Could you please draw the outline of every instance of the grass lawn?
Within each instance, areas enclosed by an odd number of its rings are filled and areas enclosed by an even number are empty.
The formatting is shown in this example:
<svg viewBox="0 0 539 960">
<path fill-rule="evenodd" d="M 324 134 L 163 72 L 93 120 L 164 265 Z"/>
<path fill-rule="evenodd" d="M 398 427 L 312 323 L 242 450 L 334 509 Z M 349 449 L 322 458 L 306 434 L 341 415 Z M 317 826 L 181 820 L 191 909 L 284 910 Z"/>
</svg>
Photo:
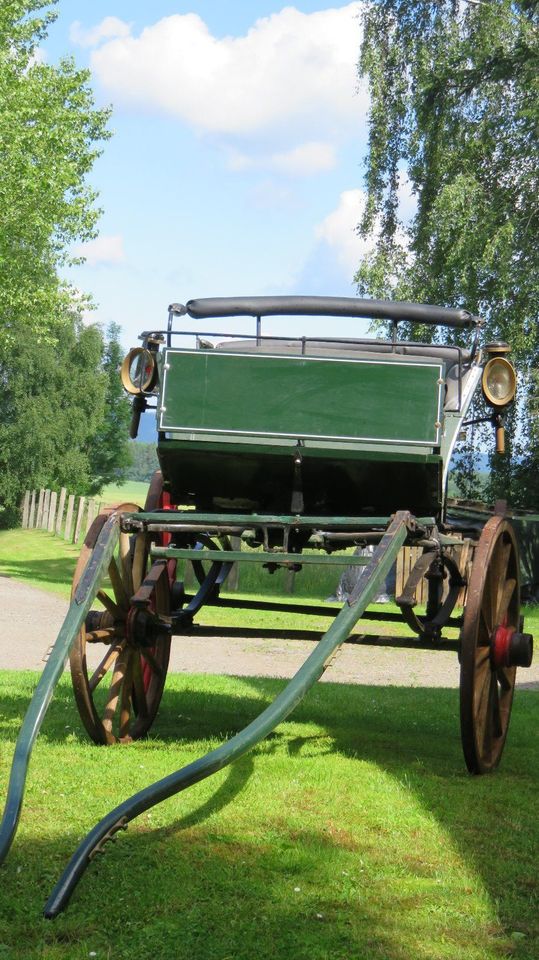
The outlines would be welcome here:
<svg viewBox="0 0 539 960">
<path fill-rule="evenodd" d="M 127 481 L 125 484 L 119 485 L 112 484 L 105 486 L 101 494 L 98 499 L 104 505 L 113 505 L 123 503 L 135 503 L 143 509 L 149 486 L 148 482 Z"/>
<path fill-rule="evenodd" d="M 502 768 L 494 777 L 470 778 L 464 771 L 457 735 L 457 691 L 318 685 L 288 720 L 254 751 L 233 766 L 145 814 L 86 872 L 65 915 L 53 922 L 41 919 L 42 904 L 77 842 L 102 814 L 129 794 L 197 757 L 245 725 L 282 687 L 281 681 L 176 675 L 170 677 L 151 739 L 125 747 L 99 748 L 86 743 L 74 710 L 69 682 L 64 680 L 51 706 L 31 764 L 28 793 L 17 838 L 4 867 L 0 899 L 0 957 L 12 960 L 76 960 L 92 956 L 114 960 L 228 960 L 295 958 L 299 960 L 427 960 L 513 957 L 534 960 L 539 956 L 537 853 L 539 847 L 537 794 L 539 759 L 530 729 L 536 726 L 536 694 L 521 694 Z M 1 792 L 21 713 L 35 683 L 36 675 L 3 673 Z"/>
<path fill-rule="evenodd" d="M 2 872 L 0 891 L 0 960 L 79 960 L 92 956 L 106 960 L 308 960 L 536 960 L 539 956 L 539 828 L 537 726 L 537 693 L 520 691 L 501 768 L 493 777 L 471 778 L 464 770 L 458 731 L 458 690 L 318 684 L 289 719 L 251 753 L 225 770 L 143 815 L 88 869 L 65 914 L 52 923 L 41 918 L 42 905 L 77 843 L 101 816 L 130 794 L 217 746 L 255 717 L 282 688 L 282 681 L 252 678 L 171 675 L 150 738 L 125 747 L 101 748 L 88 744 L 78 719 L 68 678 L 63 679 L 51 705 L 33 755 L 19 832 Z M 60 592 L 66 592 L 78 550 L 44 532 L 13 531 L 0 534 L 0 573 Z M 2 672 L 0 678 L 0 796 L 5 796 L 10 759 L 21 720 L 38 675 Z M 285 614 L 279 624 L 274 614 L 249 615 L 246 625 L 302 625 Z M 238 615 L 223 609 L 207 614 L 214 623 L 238 623 Z M 533 632 L 538 610 L 527 611 L 527 624 Z"/>
</svg>

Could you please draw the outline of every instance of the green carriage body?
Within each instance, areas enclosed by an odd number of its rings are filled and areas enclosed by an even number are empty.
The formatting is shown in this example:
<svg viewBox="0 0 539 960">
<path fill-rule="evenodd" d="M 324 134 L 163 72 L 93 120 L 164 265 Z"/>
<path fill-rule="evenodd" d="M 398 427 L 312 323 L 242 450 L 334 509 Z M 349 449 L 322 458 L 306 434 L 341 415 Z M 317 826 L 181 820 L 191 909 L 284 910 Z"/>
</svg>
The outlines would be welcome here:
<svg viewBox="0 0 539 960">
<path fill-rule="evenodd" d="M 204 339 L 198 349 L 170 346 L 160 351 L 160 391 L 157 414 L 159 459 L 175 503 L 193 503 L 200 509 L 236 509 L 278 513 L 290 512 L 298 457 L 302 463 L 300 483 L 305 513 L 316 515 L 390 515 L 404 502 L 415 515 L 441 516 L 447 462 L 471 396 L 469 383 L 476 387 L 478 366 L 467 351 L 452 347 L 376 340 L 284 339 L 255 336 L 251 339 L 228 339 L 215 345 Z"/>
</svg>

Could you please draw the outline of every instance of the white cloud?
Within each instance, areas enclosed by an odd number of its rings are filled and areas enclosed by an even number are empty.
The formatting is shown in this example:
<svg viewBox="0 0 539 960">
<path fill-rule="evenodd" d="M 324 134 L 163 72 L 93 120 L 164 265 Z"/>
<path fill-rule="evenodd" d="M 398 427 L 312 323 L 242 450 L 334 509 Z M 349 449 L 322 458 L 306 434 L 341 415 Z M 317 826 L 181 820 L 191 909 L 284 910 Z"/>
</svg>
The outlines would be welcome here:
<svg viewBox="0 0 539 960">
<path fill-rule="evenodd" d="M 318 241 L 328 245 L 343 267 L 352 273 L 356 271 L 362 259 L 373 250 L 380 230 L 380 223 L 376 222 L 369 238 L 360 237 L 357 229 L 363 215 L 365 204 L 365 193 L 360 189 L 351 189 L 341 193 L 337 207 L 315 228 L 315 236 Z M 406 174 L 401 172 L 399 179 L 399 213 L 405 223 L 413 217 L 416 207 L 416 199 L 412 193 L 411 184 Z M 408 239 L 405 229 L 398 227 L 396 239 L 404 249 L 408 246 Z"/>
<path fill-rule="evenodd" d="M 315 228 L 315 235 L 317 240 L 326 244 L 332 249 L 340 264 L 351 274 L 357 269 L 361 259 L 373 246 L 372 241 L 366 241 L 357 235 L 357 227 L 363 213 L 365 200 L 365 193 L 359 189 L 351 189 L 341 193 L 337 207 Z"/>
<path fill-rule="evenodd" d="M 35 65 L 43 64 L 47 62 L 47 53 L 44 49 L 40 47 L 36 47 L 28 61 L 28 66 L 29 68 Z"/>
<path fill-rule="evenodd" d="M 301 176 L 325 172 L 335 167 L 337 161 L 336 150 L 333 144 L 320 141 L 311 141 L 297 146 L 287 151 L 274 153 L 267 155 L 250 155 L 235 149 L 229 151 L 228 158 L 229 169 L 236 172 L 241 172 L 251 169 L 258 169 L 280 173 L 289 176 Z"/>
<path fill-rule="evenodd" d="M 102 235 L 90 241 L 76 246 L 73 251 L 75 256 L 85 258 L 86 262 L 89 266 L 94 266 L 102 264 L 119 264 L 125 261 L 125 254 L 123 244 L 123 239 L 121 235 Z"/>
<path fill-rule="evenodd" d="M 294 141 L 315 141 L 339 137 L 357 129 L 366 112 L 367 96 L 365 89 L 357 96 L 357 62 L 360 40 L 359 1 L 343 7 L 305 14 L 292 7 L 256 21 L 244 36 L 216 38 L 199 15 L 191 14 L 166 16 L 134 37 L 127 23 L 108 17 L 91 31 L 79 31 L 84 43 L 98 43 L 110 28 L 116 31 L 115 38 L 105 42 L 91 54 L 91 67 L 109 96 L 119 103 L 161 111 L 176 116 L 200 131 L 232 136 L 258 136 L 293 131 Z M 302 157 L 281 162 L 299 165 Z"/>
<path fill-rule="evenodd" d="M 97 45 L 104 40 L 110 40 L 116 38 L 128 37 L 130 33 L 130 25 L 124 21 L 114 16 L 107 16 L 96 26 L 86 30 L 78 20 L 72 23 L 70 29 L 70 39 L 73 43 L 83 47 L 92 47 Z"/>
</svg>

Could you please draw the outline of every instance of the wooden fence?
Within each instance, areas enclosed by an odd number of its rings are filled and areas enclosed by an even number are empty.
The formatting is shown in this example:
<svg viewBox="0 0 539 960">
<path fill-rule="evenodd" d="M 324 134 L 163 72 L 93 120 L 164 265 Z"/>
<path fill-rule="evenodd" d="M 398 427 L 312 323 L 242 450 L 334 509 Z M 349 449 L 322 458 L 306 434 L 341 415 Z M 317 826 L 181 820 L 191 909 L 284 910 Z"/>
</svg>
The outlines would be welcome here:
<svg viewBox="0 0 539 960">
<path fill-rule="evenodd" d="M 69 542 L 76 543 L 85 536 L 91 524 L 99 512 L 100 502 L 96 499 L 74 496 L 62 488 L 59 493 L 46 489 L 27 491 L 24 496 L 22 508 L 22 527 L 29 529 L 41 529 L 54 533 Z M 409 574 L 422 551 L 420 547 L 403 547 L 396 560 L 394 593 L 398 597 L 402 592 Z M 461 572 L 467 579 L 470 573 L 473 556 L 473 548 L 469 539 L 448 549 Z M 239 564 L 235 564 L 227 582 L 227 589 L 239 590 Z M 426 603 L 427 597 L 428 583 L 423 579 L 417 588 L 416 596 L 419 603 Z M 285 591 L 293 594 L 295 575 L 293 571 L 289 571 L 285 584 Z M 241 549 L 241 541 L 234 537 L 233 549 Z M 464 597 L 464 588 L 458 602 L 462 604 Z M 447 581 L 444 583 L 444 596 L 447 590 Z"/>
<path fill-rule="evenodd" d="M 99 512 L 100 504 L 98 500 L 92 498 L 78 497 L 68 493 L 64 487 L 59 492 L 43 489 L 26 492 L 23 499 L 22 510 L 22 529 L 40 529 L 53 533 L 69 542 L 76 543 L 86 534 L 91 524 Z"/>
</svg>

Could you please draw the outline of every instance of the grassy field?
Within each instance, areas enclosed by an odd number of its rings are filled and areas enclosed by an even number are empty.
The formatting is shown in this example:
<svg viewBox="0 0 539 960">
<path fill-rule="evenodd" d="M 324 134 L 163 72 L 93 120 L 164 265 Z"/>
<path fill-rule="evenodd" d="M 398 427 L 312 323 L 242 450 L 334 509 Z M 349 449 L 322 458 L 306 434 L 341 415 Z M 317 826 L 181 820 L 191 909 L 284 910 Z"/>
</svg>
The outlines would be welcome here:
<svg viewBox="0 0 539 960">
<path fill-rule="evenodd" d="M 143 509 L 148 489 L 148 483 L 144 482 L 129 481 L 121 485 L 109 485 L 105 486 L 99 498 L 100 502 L 105 506 L 127 502 L 134 503 Z"/>
<path fill-rule="evenodd" d="M 45 531 L 12 530 L 0 532 L 0 573 L 27 582 L 31 585 L 68 596 L 73 572 L 81 545 L 74 545 Z M 333 594 L 337 586 L 341 568 L 321 569 L 306 566 L 295 578 L 294 596 L 298 598 L 315 596 L 324 599 Z M 283 595 L 285 571 L 280 570 L 271 575 L 257 565 L 247 564 L 241 574 L 241 591 L 246 594 L 261 594 L 275 597 Z"/>
<path fill-rule="evenodd" d="M 52 923 L 41 918 L 42 905 L 77 843 L 101 816 L 130 794 L 215 747 L 255 717 L 283 686 L 278 680 L 171 675 L 150 739 L 125 747 L 97 748 L 87 742 L 75 709 L 69 680 L 64 678 L 51 705 L 33 756 L 19 833 L 3 870 L 0 891 L 0 960 L 77 960 L 93 956 L 110 960 L 290 960 L 496 960 L 503 957 L 531 960 L 539 958 L 538 806 L 537 693 L 520 690 L 501 769 L 492 777 L 472 778 L 465 773 L 458 732 L 458 691 L 319 684 L 288 720 L 250 754 L 216 776 L 146 813 L 87 871 L 65 915 Z M 15 531 L 0 533 L 0 573 L 66 594 L 78 549 L 44 532 Z M 4 796 L 15 737 L 38 675 L 0 672 L 0 796 Z M 288 615 L 260 614 L 247 624 L 285 626 L 293 621 Z M 226 610 L 207 613 L 213 623 L 237 622 L 237 616 Z M 533 632 L 538 611 L 535 607 L 526 621 Z"/>
<path fill-rule="evenodd" d="M 464 772 L 457 732 L 457 691 L 318 685 L 294 714 L 252 753 L 216 776 L 145 814 L 87 871 L 65 914 L 53 922 L 40 919 L 42 905 L 77 842 L 108 809 L 136 790 L 192 760 L 233 733 L 255 716 L 282 687 L 280 681 L 192 676 L 171 676 L 151 739 L 125 747 L 97 748 L 84 742 L 66 679 L 52 704 L 31 765 L 28 794 L 19 833 L 5 866 L 0 894 L 0 957 L 12 960 L 79 960 L 92 956 L 114 960 L 265 960 L 294 957 L 298 960 L 494 960 L 501 957 L 537 960 L 539 949 L 537 857 L 538 845 L 537 791 L 539 768 L 535 739 L 537 695 L 521 694 L 501 771 L 488 778 L 471 778 Z M 2 674 L 2 793 L 20 714 L 37 679 L 31 674 Z"/>
</svg>

